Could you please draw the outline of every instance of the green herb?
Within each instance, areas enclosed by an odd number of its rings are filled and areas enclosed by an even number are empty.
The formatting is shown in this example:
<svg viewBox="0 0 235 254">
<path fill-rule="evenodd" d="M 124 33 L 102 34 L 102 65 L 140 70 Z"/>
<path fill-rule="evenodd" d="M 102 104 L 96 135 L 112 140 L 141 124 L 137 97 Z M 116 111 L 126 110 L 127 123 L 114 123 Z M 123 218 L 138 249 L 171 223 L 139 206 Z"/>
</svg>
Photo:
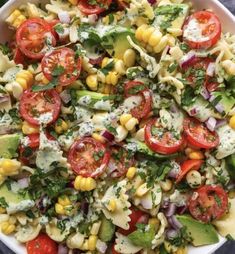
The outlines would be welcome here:
<svg viewBox="0 0 235 254">
<path fill-rule="evenodd" d="M 11 53 L 11 50 L 7 44 L 0 44 L 0 49 L 4 55 L 7 55 Z"/>
<path fill-rule="evenodd" d="M 186 86 L 184 91 L 182 95 L 181 102 L 182 105 L 184 106 L 188 106 L 192 105 L 195 101 L 197 97 L 196 97 L 194 93 L 194 89 L 190 86 Z"/>
<path fill-rule="evenodd" d="M 185 52 L 188 52 L 190 49 L 188 45 L 184 43 L 182 43 L 179 45 L 181 50 Z"/>
<path fill-rule="evenodd" d="M 59 34 L 63 34 L 64 33 L 64 29 L 62 25 L 63 24 L 57 24 L 54 26 L 54 30 Z"/>
<path fill-rule="evenodd" d="M 99 70 L 105 75 L 106 75 L 113 69 L 114 65 L 114 61 L 112 60 L 111 62 L 106 65 L 106 66 Z"/>
<path fill-rule="evenodd" d="M 56 87 L 58 83 L 58 81 L 55 77 L 53 80 L 46 85 L 33 85 L 32 87 L 32 91 L 34 92 L 38 92 L 43 91 L 50 90 Z"/>
<path fill-rule="evenodd" d="M 93 155 L 93 159 L 94 157 L 95 161 L 99 161 L 104 155 L 104 151 L 100 150 L 101 151 L 95 152 Z"/>
<path fill-rule="evenodd" d="M 32 63 L 31 65 L 34 70 L 36 70 L 38 67 L 38 63 Z"/>
<path fill-rule="evenodd" d="M 5 208 L 7 208 L 9 206 L 4 197 L 0 197 L 0 207 Z"/>
<path fill-rule="evenodd" d="M 66 227 L 66 220 L 58 220 L 57 223 L 56 227 L 57 225 L 57 227 L 61 232 L 62 233 L 65 231 Z"/>
<path fill-rule="evenodd" d="M 216 194 L 214 194 L 214 197 L 216 202 L 219 207 L 223 206 L 222 205 L 222 203 L 220 197 Z"/>
<path fill-rule="evenodd" d="M 160 253 L 158 254 L 169 254 L 165 248 L 164 244 L 162 244 L 159 249 Z"/>
<path fill-rule="evenodd" d="M 23 157 L 28 158 L 33 155 L 33 152 L 32 148 L 27 146 L 28 147 L 24 147 L 22 154 Z"/>
<path fill-rule="evenodd" d="M 63 66 L 59 65 L 58 65 L 53 69 L 52 74 L 52 76 L 57 77 L 63 74 L 64 74 L 65 70 L 65 68 Z"/>
<path fill-rule="evenodd" d="M 112 13 L 108 15 L 109 19 L 109 24 L 113 23 L 114 19 L 114 15 Z"/>
<path fill-rule="evenodd" d="M 146 88 L 145 84 L 142 84 L 135 86 L 129 89 L 128 90 L 128 94 L 132 95 L 136 95 L 137 94 L 141 91 L 142 91 Z"/>
<path fill-rule="evenodd" d="M 8 113 L 11 117 L 13 121 L 13 122 L 18 124 L 21 123 L 21 119 L 19 115 L 19 111 L 15 108 L 11 108 L 13 109 L 10 109 Z"/>
<path fill-rule="evenodd" d="M 175 60 L 175 62 L 170 65 L 169 64 L 168 71 L 168 72 L 172 73 L 177 69 L 178 65 L 178 64 Z"/>
<path fill-rule="evenodd" d="M 115 128 L 110 125 L 106 125 L 105 127 L 106 127 L 108 131 L 109 131 L 113 134 L 116 135 L 117 133 L 116 128 Z"/>
<path fill-rule="evenodd" d="M 27 217 L 31 218 L 32 219 L 36 218 L 35 217 L 34 213 L 30 210 L 27 210 L 29 211 L 25 211 L 27 212 L 25 213 Z"/>
<path fill-rule="evenodd" d="M 184 227 L 180 229 L 179 233 L 174 239 L 170 239 L 169 242 L 173 245 L 177 247 L 184 246 L 188 244 L 188 243 L 192 241 L 192 239 L 188 233 L 187 232 L 186 227 Z"/>
<path fill-rule="evenodd" d="M 229 233 L 227 236 L 226 234 L 226 239 L 230 241 L 234 241 L 235 240 Z"/>
</svg>

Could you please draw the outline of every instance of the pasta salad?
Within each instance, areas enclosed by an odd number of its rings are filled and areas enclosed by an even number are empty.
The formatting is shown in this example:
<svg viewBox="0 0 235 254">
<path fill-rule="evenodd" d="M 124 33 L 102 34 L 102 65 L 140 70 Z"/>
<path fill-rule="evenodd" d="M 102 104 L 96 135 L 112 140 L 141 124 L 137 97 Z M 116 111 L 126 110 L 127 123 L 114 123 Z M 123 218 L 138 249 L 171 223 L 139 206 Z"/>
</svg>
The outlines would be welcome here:
<svg viewBox="0 0 235 254">
<path fill-rule="evenodd" d="M 5 22 L 13 32 L 11 41 L 0 45 L 0 229 L 3 234 L 12 235 L 25 246 L 28 254 L 73 254 L 77 253 L 98 254 L 110 253 L 115 254 L 187 254 L 189 245 L 200 246 L 218 243 L 219 235 L 231 239 L 235 237 L 235 35 L 223 32 L 221 20 L 212 10 L 195 10 L 192 2 L 179 0 L 51 0 L 45 5 L 27 2 L 11 13 Z"/>
</svg>

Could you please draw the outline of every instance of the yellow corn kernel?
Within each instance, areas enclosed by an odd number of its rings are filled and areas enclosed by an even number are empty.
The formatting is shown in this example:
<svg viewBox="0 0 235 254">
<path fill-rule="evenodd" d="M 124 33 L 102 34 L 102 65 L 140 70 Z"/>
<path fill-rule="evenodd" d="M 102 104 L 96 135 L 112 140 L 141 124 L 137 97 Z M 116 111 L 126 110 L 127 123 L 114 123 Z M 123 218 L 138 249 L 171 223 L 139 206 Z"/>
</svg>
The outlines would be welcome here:
<svg viewBox="0 0 235 254">
<path fill-rule="evenodd" d="M 160 185 L 163 191 L 167 192 L 171 190 L 173 185 L 172 181 L 168 179 L 164 180 L 166 181 L 162 181 L 161 180 Z"/>
<path fill-rule="evenodd" d="M 230 199 L 234 199 L 235 197 L 235 190 L 230 190 L 232 191 L 229 191 L 228 195 Z"/>
<path fill-rule="evenodd" d="M 188 252 L 188 250 L 186 246 L 184 247 L 179 247 L 177 251 L 174 252 L 174 254 L 187 254 Z"/>
<path fill-rule="evenodd" d="M 9 176 L 18 174 L 21 167 L 21 163 L 20 162 L 16 160 L 6 159 L 2 159 L 0 162 L 0 174 L 4 176 Z"/>
<path fill-rule="evenodd" d="M 135 64 L 136 58 L 136 54 L 134 50 L 132 49 L 128 49 L 124 52 L 123 59 L 125 66 L 129 68 L 130 67 L 134 66 Z"/>
<path fill-rule="evenodd" d="M 149 188 L 147 188 L 147 183 L 144 183 L 140 185 L 137 189 L 135 194 L 139 197 L 141 197 L 145 195 L 149 190 Z"/>
<path fill-rule="evenodd" d="M 71 202 L 68 196 L 66 195 L 62 195 L 64 196 L 60 196 L 58 199 L 58 202 L 60 205 L 65 206 L 71 205 Z"/>
<path fill-rule="evenodd" d="M 30 87 L 33 83 L 34 78 L 32 73 L 28 70 L 23 70 L 18 73 L 17 72 L 16 78 L 16 82 L 17 82 L 21 85 L 24 90 Z"/>
<path fill-rule="evenodd" d="M 7 23 L 16 28 L 18 28 L 26 19 L 26 18 L 18 9 L 14 11 L 13 12 L 6 20 Z"/>
<path fill-rule="evenodd" d="M 229 75 L 235 75 L 235 63 L 233 61 L 229 60 L 226 60 L 222 62 L 222 66 Z"/>
<path fill-rule="evenodd" d="M 107 65 L 110 60 L 110 58 L 106 57 L 102 60 L 101 67 L 102 68 L 103 68 Z"/>
<path fill-rule="evenodd" d="M 68 0 L 71 4 L 76 6 L 78 2 L 78 0 Z"/>
<path fill-rule="evenodd" d="M 94 223 L 93 224 L 91 228 L 90 233 L 93 235 L 98 235 L 101 224 L 101 221 L 98 221 Z"/>
<path fill-rule="evenodd" d="M 94 179 L 90 177 L 86 178 L 81 176 L 78 176 L 75 178 L 74 187 L 76 190 L 86 191 L 90 191 L 96 188 L 96 183 L 95 179 Z"/>
<path fill-rule="evenodd" d="M 15 10 L 11 13 L 11 14 L 6 20 L 7 23 L 13 23 L 15 19 L 21 15 L 21 12 L 17 9 Z"/>
<path fill-rule="evenodd" d="M 235 129 L 235 115 L 234 115 L 230 118 L 229 122 L 229 126 L 233 129 Z"/>
<path fill-rule="evenodd" d="M 88 76 L 87 75 L 86 82 L 87 85 L 91 90 L 96 91 L 98 86 L 97 74 L 92 74 Z"/>
<path fill-rule="evenodd" d="M 130 167 L 127 172 L 126 175 L 126 176 L 129 180 L 133 179 L 136 173 L 136 167 Z"/>
<path fill-rule="evenodd" d="M 61 134 L 66 131 L 68 130 L 68 125 L 64 120 L 60 119 L 58 119 L 55 125 L 55 130 L 57 134 Z"/>
<path fill-rule="evenodd" d="M 191 159 L 200 159 L 198 160 L 203 159 L 204 159 L 204 156 L 202 152 L 200 151 L 194 151 L 190 153 L 189 153 L 188 157 Z"/>
<path fill-rule="evenodd" d="M 164 241 L 164 246 L 168 254 L 169 253 L 175 253 L 173 252 L 177 251 L 178 248 L 169 242 L 168 241 Z"/>
<path fill-rule="evenodd" d="M 57 214 L 61 215 L 65 215 L 66 213 L 63 205 L 62 205 L 58 203 L 56 203 L 55 206 L 55 210 Z"/>
<path fill-rule="evenodd" d="M 6 213 L 6 209 L 0 206 L 0 214 L 2 214 Z"/>
<path fill-rule="evenodd" d="M 126 122 L 125 127 L 128 131 L 132 131 L 139 122 L 137 118 L 133 117 L 131 119 Z"/>
<path fill-rule="evenodd" d="M 150 27 L 148 28 L 143 32 L 142 36 L 143 42 L 148 43 L 148 41 L 155 29 L 154 27 Z"/>
<path fill-rule="evenodd" d="M 157 45 L 160 41 L 162 37 L 162 33 L 157 29 L 155 29 L 153 33 L 151 35 L 148 41 L 148 44 L 153 47 Z"/>
<path fill-rule="evenodd" d="M 102 143 L 105 143 L 106 142 L 105 138 L 97 133 L 93 133 L 92 136 L 94 139 Z"/>
<path fill-rule="evenodd" d="M 104 89 L 104 94 L 110 94 L 112 91 L 112 86 L 107 84 L 105 84 Z"/>
<path fill-rule="evenodd" d="M 135 33 L 135 36 L 137 40 L 142 41 L 143 39 L 143 34 L 144 32 L 149 26 L 145 24 L 144 24 L 139 27 L 138 28 Z"/>
<path fill-rule="evenodd" d="M 96 249 L 96 245 L 98 238 L 96 235 L 90 235 L 88 241 L 88 250 L 90 251 L 94 251 Z"/>
<path fill-rule="evenodd" d="M 130 114 L 122 114 L 119 120 L 120 120 L 121 125 L 124 126 L 125 126 L 125 125 L 132 117 L 132 115 Z"/>
<path fill-rule="evenodd" d="M 46 85 L 50 82 L 49 81 L 44 75 L 41 81 L 42 83 L 42 84 Z"/>
<path fill-rule="evenodd" d="M 88 248 L 88 240 L 85 240 L 83 244 L 80 249 L 83 250 L 88 250 L 89 246 Z"/>
<path fill-rule="evenodd" d="M 160 222 L 158 218 L 150 218 L 148 222 L 148 224 L 154 227 L 155 231 L 157 231 L 160 225 Z"/>
<path fill-rule="evenodd" d="M 107 207 L 107 208 L 110 212 L 114 212 L 117 208 L 116 201 L 115 199 L 111 199 L 108 204 Z"/>
<path fill-rule="evenodd" d="M 168 37 L 166 35 L 162 37 L 159 43 L 155 46 L 153 50 L 154 50 L 155 53 L 160 53 L 167 45 L 168 41 Z"/>
<path fill-rule="evenodd" d="M 27 18 L 23 15 L 21 15 L 18 17 L 17 18 L 13 23 L 12 26 L 16 28 L 18 28 L 26 19 Z"/>
<path fill-rule="evenodd" d="M 1 223 L 1 230 L 3 234 L 7 235 L 11 234 L 15 231 L 16 227 L 14 224 L 9 223 L 9 221 L 4 221 L 6 222 Z"/>
<path fill-rule="evenodd" d="M 120 75 L 124 75 L 126 73 L 124 61 L 119 59 L 115 62 L 114 69 L 116 72 L 117 73 Z"/>
<path fill-rule="evenodd" d="M 82 176 L 78 175 L 75 179 L 74 183 L 74 187 L 76 190 L 80 190 L 80 182 L 82 178 Z"/>
<path fill-rule="evenodd" d="M 32 134 L 39 133 L 39 127 L 37 126 L 32 125 L 26 121 L 24 121 L 22 126 L 22 130 L 23 134 L 28 135 L 28 134 Z"/>
<path fill-rule="evenodd" d="M 110 85 L 111 85 L 115 86 L 118 82 L 119 76 L 117 72 L 115 71 L 110 71 L 106 77 L 105 82 L 106 83 Z"/>
</svg>

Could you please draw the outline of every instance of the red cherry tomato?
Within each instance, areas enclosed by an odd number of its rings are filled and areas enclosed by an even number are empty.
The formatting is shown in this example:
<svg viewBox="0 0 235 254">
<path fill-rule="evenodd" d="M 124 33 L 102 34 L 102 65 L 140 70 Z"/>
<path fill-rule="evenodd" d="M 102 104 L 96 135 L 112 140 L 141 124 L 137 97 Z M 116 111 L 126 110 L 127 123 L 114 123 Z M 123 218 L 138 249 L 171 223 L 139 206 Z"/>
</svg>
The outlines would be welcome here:
<svg viewBox="0 0 235 254">
<path fill-rule="evenodd" d="M 187 20 L 183 28 L 183 38 L 190 47 L 190 48 L 197 49 L 207 48 L 211 47 L 217 43 L 221 36 L 221 24 L 219 18 L 213 13 L 209 11 L 198 11 L 191 15 Z M 197 35 L 192 34 L 192 31 L 196 31 L 194 30 L 198 30 Z"/>
<path fill-rule="evenodd" d="M 56 39 L 57 42 L 59 40 L 59 36 L 58 36 L 57 32 L 56 32 L 54 27 L 59 23 L 61 22 L 59 21 L 61 20 L 55 19 L 51 21 L 50 20 L 49 24 L 51 28 L 51 31 L 53 35 Z"/>
<path fill-rule="evenodd" d="M 219 143 L 219 138 L 216 132 L 212 132 L 205 127 L 204 124 L 193 118 L 188 118 L 184 120 L 184 132 L 186 136 L 187 140 L 191 145 L 201 148 L 208 149 L 217 147 Z"/>
<path fill-rule="evenodd" d="M 195 219 L 200 220 L 206 223 L 210 222 L 213 220 L 221 218 L 224 215 L 228 208 L 228 198 L 227 194 L 222 187 L 218 186 L 210 186 L 206 185 L 196 190 L 192 196 L 189 200 L 189 210 L 191 214 Z"/>
<path fill-rule="evenodd" d="M 55 46 L 56 45 L 56 41 L 51 30 L 51 26 L 44 20 L 39 18 L 30 18 L 32 19 L 28 19 L 22 23 L 16 32 L 16 41 L 18 46 L 23 53 L 28 57 L 34 59 L 41 59 L 45 54 L 51 46 Z"/>
<path fill-rule="evenodd" d="M 178 183 L 186 176 L 189 171 L 194 170 L 199 170 L 202 164 L 203 164 L 203 160 L 191 159 L 193 160 L 188 160 L 184 161 L 182 165 L 181 166 L 181 170 L 178 175 L 176 181 L 176 183 Z"/>
<path fill-rule="evenodd" d="M 134 165 L 134 159 L 132 155 L 130 155 L 126 149 L 120 146 L 112 146 L 111 149 L 111 155 L 110 160 L 108 165 L 108 169 L 111 171 L 110 176 L 114 178 L 120 177 L 126 174 L 128 168 Z"/>
<path fill-rule="evenodd" d="M 128 230 L 120 229 L 122 228 L 118 229 L 119 234 L 128 235 L 133 232 L 137 229 L 136 225 L 139 224 L 147 224 L 148 220 L 148 214 L 144 213 L 144 212 L 133 207 L 131 207 L 131 211 L 130 218 L 131 219 L 129 223 L 129 228 Z"/>
<path fill-rule="evenodd" d="M 17 48 L 14 50 L 13 59 L 16 64 L 20 64 L 24 65 L 26 60 L 26 59 L 25 55 L 21 52 L 19 48 Z"/>
<path fill-rule="evenodd" d="M 59 94 L 54 90 L 49 90 L 41 92 L 35 92 L 35 93 L 30 90 L 25 90 L 25 91 L 21 97 L 20 102 L 19 108 L 20 114 L 26 121 L 33 125 L 39 125 L 39 119 L 40 115 L 47 113 L 51 113 L 52 114 L 52 118 L 46 123 L 48 124 L 54 122 L 55 122 L 59 115 L 61 106 L 61 100 Z"/>
<path fill-rule="evenodd" d="M 112 1 L 113 0 L 98 0 L 97 3 L 98 4 L 90 4 L 88 0 L 79 0 L 78 5 L 78 6 L 81 11 L 82 12 L 87 15 L 95 14 L 99 14 L 107 10 Z"/>
<path fill-rule="evenodd" d="M 170 131 L 163 128 L 161 124 L 159 123 L 158 119 L 151 119 L 147 124 L 145 128 L 145 141 L 149 148 L 155 152 L 162 154 L 171 154 L 176 152 L 180 150 L 184 142 L 184 140 L 182 136 L 176 137 L 173 132 Z"/>
<path fill-rule="evenodd" d="M 57 243 L 50 238 L 45 234 L 39 234 L 36 238 L 26 243 L 27 253 L 30 254 L 57 254 L 58 252 L 58 247 Z"/>
<path fill-rule="evenodd" d="M 76 59 L 75 53 L 72 49 L 68 48 L 63 48 L 55 50 L 45 55 L 41 62 L 42 66 L 42 70 L 45 76 L 48 80 L 52 80 L 54 76 L 59 78 L 59 83 L 63 86 L 69 85 L 70 84 L 74 82 L 79 77 L 81 69 L 81 59 L 79 58 Z M 59 69 L 59 73 L 55 73 L 57 69 L 58 71 Z"/>
<path fill-rule="evenodd" d="M 106 169 L 109 162 L 110 157 L 110 153 L 108 152 L 103 144 L 90 137 L 86 137 L 78 140 L 72 145 L 69 151 L 68 158 L 68 160 L 73 170 L 76 174 L 81 175 L 85 177 L 92 177 L 94 178 L 100 176 L 105 170 Z"/>
<path fill-rule="evenodd" d="M 141 104 L 131 109 L 131 112 L 132 116 L 138 118 L 138 119 L 145 118 L 148 116 L 152 108 L 152 96 L 150 90 L 147 88 L 146 87 L 144 83 L 139 81 L 129 81 L 129 82 L 125 84 L 125 96 L 128 97 L 132 96 L 137 95 L 141 96 L 142 98 Z"/>
</svg>

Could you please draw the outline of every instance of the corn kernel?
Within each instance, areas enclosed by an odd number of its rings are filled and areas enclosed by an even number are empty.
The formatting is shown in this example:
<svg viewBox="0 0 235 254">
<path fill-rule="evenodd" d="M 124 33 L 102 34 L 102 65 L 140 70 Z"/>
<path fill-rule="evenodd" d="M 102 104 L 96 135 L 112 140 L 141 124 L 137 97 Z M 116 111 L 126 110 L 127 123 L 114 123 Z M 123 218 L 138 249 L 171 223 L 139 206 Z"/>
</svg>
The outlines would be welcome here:
<svg viewBox="0 0 235 254">
<path fill-rule="evenodd" d="M 58 202 L 60 205 L 65 206 L 71 205 L 71 202 L 68 196 L 66 195 L 62 195 L 64 196 L 60 196 L 58 199 Z"/>
<path fill-rule="evenodd" d="M 38 126 L 34 126 L 29 123 L 25 121 L 24 121 L 22 126 L 22 130 L 23 134 L 27 135 L 32 134 L 39 133 L 39 128 Z"/>
<path fill-rule="evenodd" d="M 93 223 L 93 224 L 91 228 L 90 233 L 93 235 L 98 235 L 101 224 L 101 221 L 100 221 Z"/>
<path fill-rule="evenodd" d="M 129 68 L 130 67 L 134 66 L 135 64 L 136 58 L 136 54 L 134 50 L 132 49 L 128 49 L 124 52 L 123 59 L 125 66 Z"/>
<path fill-rule="evenodd" d="M 143 35 L 144 31 L 148 28 L 148 25 L 144 24 L 142 25 L 136 30 L 135 35 L 136 39 L 140 41 L 144 40 L 143 39 Z"/>
<path fill-rule="evenodd" d="M 87 180 L 86 185 L 86 190 L 89 191 L 90 191 L 96 188 L 96 183 L 95 179 L 94 179 L 90 177 L 89 177 L 85 180 Z"/>
<path fill-rule="evenodd" d="M 150 27 L 148 28 L 143 32 L 142 36 L 143 42 L 148 43 L 148 41 L 155 29 L 154 27 Z"/>
<path fill-rule="evenodd" d="M 160 53 L 167 45 L 168 41 L 168 37 L 166 35 L 162 37 L 159 43 L 155 46 L 153 50 L 154 50 L 155 53 Z"/>
<path fill-rule="evenodd" d="M 71 4 L 76 6 L 78 2 L 78 0 L 68 0 Z"/>
<path fill-rule="evenodd" d="M 105 138 L 97 133 L 93 133 L 92 136 L 94 139 L 102 143 L 105 143 L 106 142 Z"/>
<path fill-rule="evenodd" d="M 124 75 L 126 73 L 125 66 L 123 61 L 119 59 L 120 60 L 117 60 L 114 66 L 114 70 L 117 71 L 115 72 L 121 75 Z"/>
<path fill-rule="evenodd" d="M 6 159 L 2 159 L 0 162 L 0 174 L 3 176 L 9 176 L 18 174 L 21 167 L 21 163 L 20 162 L 16 160 Z"/>
<path fill-rule="evenodd" d="M 186 246 L 184 247 L 179 247 L 177 251 L 174 252 L 174 254 L 187 254 L 188 252 L 188 250 Z"/>
<path fill-rule="evenodd" d="M 66 213 L 64 209 L 64 206 L 58 203 L 56 203 L 55 206 L 55 210 L 57 214 L 61 215 L 65 215 Z"/>
<path fill-rule="evenodd" d="M 148 44 L 153 47 L 157 45 L 160 41 L 162 37 L 162 33 L 157 29 L 155 29 L 155 30 L 151 35 L 148 41 Z"/>
<path fill-rule="evenodd" d="M 1 223 L 1 230 L 3 234 L 7 235 L 11 234 L 15 231 L 16 227 L 15 225 L 8 222 L 9 221 L 4 221 L 6 222 Z"/>
<path fill-rule="evenodd" d="M 145 184 L 140 185 L 137 189 L 135 194 L 139 197 L 141 197 L 145 195 L 149 190 L 149 188 L 147 188 L 147 183 L 143 183 Z"/>
<path fill-rule="evenodd" d="M 85 240 L 82 246 L 81 245 L 81 250 L 89 250 L 88 240 Z"/>
<path fill-rule="evenodd" d="M 229 75 L 235 75 L 235 63 L 230 60 L 226 60 L 222 62 L 222 66 Z"/>
<path fill-rule="evenodd" d="M 125 126 L 125 125 L 132 117 L 132 115 L 130 114 L 122 114 L 119 120 L 120 120 L 121 125 L 124 126 Z"/>
<path fill-rule="evenodd" d="M 61 134 L 66 131 L 68 130 L 68 125 L 64 120 L 60 119 L 58 119 L 55 125 L 55 130 L 57 134 Z"/>
<path fill-rule="evenodd" d="M 106 57 L 102 60 L 101 67 L 102 68 L 103 68 L 107 65 L 110 60 L 108 57 Z"/>
<path fill-rule="evenodd" d="M 90 177 L 86 178 L 81 176 L 77 176 L 74 183 L 74 188 L 77 190 L 86 191 L 90 191 L 96 188 L 96 183 L 95 179 L 94 179 Z"/>
<path fill-rule="evenodd" d="M 164 180 L 166 181 L 162 181 L 161 180 L 160 185 L 163 191 L 167 192 L 171 190 L 173 185 L 172 181 L 168 179 Z"/>
<path fill-rule="evenodd" d="M 173 253 L 171 252 L 175 253 L 173 252 L 177 251 L 178 248 L 169 242 L 168 241 L 164 241 L 164 246 L 168 254 L 169 253 Z"/>
<path fill-rule="evenodd" d="M 129 180 L 133 179 L 136 173 L 136 167 L 130 167 L 127 172 L 126 175 L 126 176 Z"/>
<path fill-rule="evenodd" d="M 6 209 L 0 206 L 0 214 L 2 214 L 6 213 Z"/>
<path fill-rule="evenodd" d="M 128 131 L 130 131 L 134 129 L 135 127 L 139 122 L 137 118 L 132 117 L 131 119 L 126 122 L 125 127 Z"/>
<path fill-rule="evenodd" d="M 91 90 L 96 91 L 97 89 L 98 83 L 97 74 L 92 74 L 88 76 L 87 75 L 86 82 L 87 85 Z"/>
<path fill-rule="evenodd" d="M 94 251 L 96 249 L 96 245 L 98 238 L 96 235 L 91 235 L 90 237 L 89 235 L 88 244 L 88 250 L 90 251 Z"/>
<path fill-rule="evenodd" d="M 194 151 L 192 148 L 188 147 L 185 149 L 185 154 L 188 156 L 191 152 L 195 152 Z"/>
<path fill-rule="evenodd" d="M 190 153 L 189 153 L 188 157 L 191 159 L 204 159 L 204 156 L 202 152 L 200 151 L 194 151 Z"/>
<path fill-rule="evenodd" d="M 157 218 L 150 218 L 148 222 L 149 225 L 153 226 L 155 231 L 157 231 L 159 229 L 160 223 L 159 219 Z"/>
<path fill-rule="evenodd" d="M 234 115 L 230 118 L 229 122 L 229 126 L 233 129 L 235 129 L 235 115 Z"/>
<path fill-rule="evenodd" d="M 110 212 L 114 212 L 116 209 L 117 208 L 116 201 L 115 199 L 111 199 L 108 204 L 107 207 L 107 208 Z"/>
<path fill-rule="evenodd" d="M 75 179 L 74 183 L 74 187 L 76 190 L 80 190 L 80 182 L 82 178 L 82 176 L 78 175 Z"/>
</svg>

